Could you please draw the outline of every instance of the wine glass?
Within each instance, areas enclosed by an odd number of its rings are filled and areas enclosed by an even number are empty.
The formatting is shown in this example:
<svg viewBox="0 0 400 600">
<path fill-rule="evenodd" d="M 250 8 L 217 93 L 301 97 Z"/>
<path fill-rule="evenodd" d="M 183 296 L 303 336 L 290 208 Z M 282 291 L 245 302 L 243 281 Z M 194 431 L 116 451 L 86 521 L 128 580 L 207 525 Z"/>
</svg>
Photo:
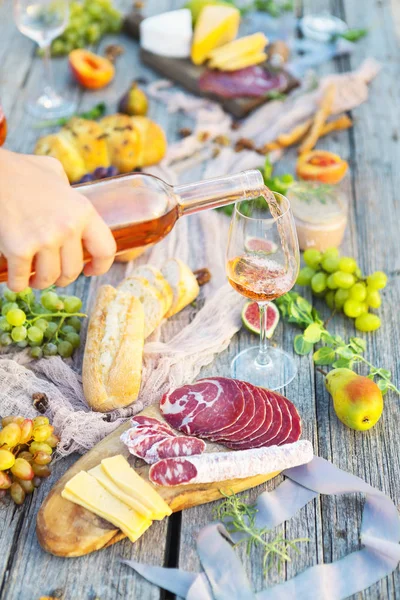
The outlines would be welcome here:
<svg viewBox="0 0 400 600">
<path fill-rule="evenodd" d="M 27 109 L 33 116 L 44 119 L 68 116 L 74 112 L 75 103 L 60 96 L 54 89 L 50 52 L 51 42 L 63 32 L 67 25 L 69 17 L 69 0 L 14 0 L 14 18 L 19 31 L 37 43 L 43 53 L 44 75 L 44 91 L 37 99 L 28 101 Z"/>
<path fill-rule="evenodd" d="M 269 347 L 267 337 L 267 309 L 269 302 L 289 291 L 295 283 L 299 268 L 299 248 L 294 220 L 288 199 L 282 195 L 268 191 L 268 204 L 263 197 L 257 199 L 241 201 L 236 203 L 230 226 L 226 262 L 228 279 L 233 288 L 245 297 L 257 302 L 259 310 L 260 326 L 260 344 L 242 351 L 232 361 L 232 377 L 274 390 L 284 387 L 295 377 L 297 370 L 293 358 L 281 349 Z"/>
</svg>

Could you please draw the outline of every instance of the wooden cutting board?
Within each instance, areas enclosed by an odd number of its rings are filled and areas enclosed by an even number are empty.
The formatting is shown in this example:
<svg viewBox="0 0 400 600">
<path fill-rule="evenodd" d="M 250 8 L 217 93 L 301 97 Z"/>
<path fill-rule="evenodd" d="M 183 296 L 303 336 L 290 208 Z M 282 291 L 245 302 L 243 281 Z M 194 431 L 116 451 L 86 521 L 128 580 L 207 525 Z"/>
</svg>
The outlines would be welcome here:
<svg viewBox="0 0 400 600">
<path fill-rule="evenodd" d="M 200 90 L 199 85 L 199 81 L 200 77 L 207 68 L 204 66 L 196 66 L 188 59 L 181 59 L 166 57 L 154 54 L 141 49 L 140 56 L 143 63 L 157 71 L 164 77 L 182 86 L 192 93 L 217 101 L 225 110 L 229 112 L 238 119 L 243 118 L 253 110 L 268 101 L 268 97 L 252 98 L 223 98 L 211 93 Z M 134 10 L 125 18 L 124 30 L 127 34 L 135 39 L 139 39 L 139 26 L 144 17 L 138 12 Z M 298 82 L 293 77 L 286 73 L 287 81 L 287 88 L 281 91 L 287 92 L 297 86 Z"/>
<path fill-rule="evenodd" d="M 56 484 L 43 503 L 37 518 L 37 536 L 43 549 L 55 555 L 65 557 L 74 557 L 81 556 L 115 543 L 126 536 L 108 522 L 83 508 L 63 498 L 61 492 L 68 481 L 81 470 L 87 471 L 100 463 L 102 459 L 120 454 L 128 458 L 132 467 L 147 481 L 149 468 L 143 461 L 130 455 L 127 448 L 120 440 L 121 433 L 130 427 L 129 420 L 104 439 L 72 466 Z M 276 472 L 271 474 L 220 482 L 169 487 L 154 487 L 175 512 L 222 498 L 221 490 L 226 493 L 243 491 L 261 484 L 271 479 L 280 473 Z M 161 418 L 157 407 L 151 406 L 140 413 Z M 224 446 L 209 443 L 206 452 L 227 451 Z"/>
</svg>

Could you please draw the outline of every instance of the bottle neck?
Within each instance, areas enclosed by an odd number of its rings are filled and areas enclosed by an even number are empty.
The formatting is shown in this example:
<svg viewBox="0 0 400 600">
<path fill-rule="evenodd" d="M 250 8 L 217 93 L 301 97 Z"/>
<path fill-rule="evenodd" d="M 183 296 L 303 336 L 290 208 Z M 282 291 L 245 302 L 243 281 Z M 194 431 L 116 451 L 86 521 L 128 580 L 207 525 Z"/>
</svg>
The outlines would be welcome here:
<svg viewBox="0 0 400 600">
<path fill-rule="evenodd" d="M 264 185 L 263 177 L 260 171 L 256 170 L 247 170 L 234 175 L 210 179 L 203 181 L 174 187 L 174 191 L 179 198 L 178 202 L 180 215 L 185 215 L 194 213 L 203 210 L 215 208 L 231 204 L 239 200 L 255 198 L 259 196 L 263 191 Z"/>
</svg>

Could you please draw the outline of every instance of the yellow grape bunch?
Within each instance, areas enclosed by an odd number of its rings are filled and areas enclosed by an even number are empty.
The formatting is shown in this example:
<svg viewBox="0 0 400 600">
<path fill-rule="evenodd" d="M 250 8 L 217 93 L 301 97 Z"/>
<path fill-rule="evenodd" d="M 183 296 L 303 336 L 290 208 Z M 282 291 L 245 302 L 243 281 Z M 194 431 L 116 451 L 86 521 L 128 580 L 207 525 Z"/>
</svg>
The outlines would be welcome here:
<svg viewBox="0 0 400 600">
<path fill-rule="evenodd" d="M 52 473 L 48 465 L 52 459 L 53 451 L 57 446 L 59 439 L 54 433 L 54 428 L 50 424 L 49 419 L 44 416 L 39 416 L 33 419 L 25 418 L 21 416 L 9 416 L 3 418 L 1 422 L 2 428 L 0 432 L 0 498 L 5 496 L 8 491 L 15 504 L 22 505 L 27 495 L 31 494 L 40 484 L 42 479 L 47 477 Z"/>
</svg>

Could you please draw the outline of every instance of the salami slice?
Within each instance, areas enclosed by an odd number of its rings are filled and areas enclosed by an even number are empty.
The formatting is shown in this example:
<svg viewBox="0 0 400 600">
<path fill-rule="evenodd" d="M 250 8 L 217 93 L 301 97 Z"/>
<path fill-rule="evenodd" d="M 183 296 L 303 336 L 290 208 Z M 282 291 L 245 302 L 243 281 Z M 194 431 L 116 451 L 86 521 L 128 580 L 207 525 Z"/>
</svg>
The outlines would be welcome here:
<svg viewBox="0 0 400 600">
<path fill-rule="evenodd" d="M 255 406 L 255 412 L 250 422 L 242 429 L 234 434 L 230 434 L 224 430 L 221 434 L 223 436 L 216 440 L 224 444 L 224 441 L 233 442 L 243 441 L 256 436 L 257 432 L 261 432 L 261 428 L 267 428 L 271 423 L 273 417 L 273 413 L 271 404 L 265 402 L 262 390 L 246 382 L 246 384 L 251 390 Z"/>
<path fill-rule="evenodd" d="M 159 420 L 155 418 L 142 415 L 137 415 L 134 417 L 132 417 L 131 421 L 132 427 L 147 426 L 161 427 L 166 429 L 172 433 L 170 434 L 175 434 L 172 429 L 167 423 Z"/>
<path fill-rule="evenodd" d="M 219 432 L 235 424 L 243 413 L 245 404 L 243 392 L 234 380 L 220 377 L 201 380 L 191 385 L 184 386 L 166 394 L 161 399 L 160 408 L 162 413 L 169 425 L 188 434 L 193 434 L 200 437 L 206 437 L 214 433 Z"/>
<path fill-rule="evenodd" d="M 310 462 L 313 457 L 313 450 L 310 441 L 303 440 L 292 444 L 286 444 L 280 447 L 276 446 L 245 450 L 236 452 L 206 453 L 198 456 L 171 458 L 164 459 L 150 466 L 149 475 L 150 481 L 157 485 L 166 486 L 186 485 L 187 484 L 216 482 L 244 478 L 257 475 L 272 473 Z"/>
<path fill-rule="evenodd" d="M 293 403 L 283 396 L 274 392 L 274 394 L 280 398 L 281 402 L 286 403 L 288 409 L 291 415 L 292 424 L 291 425 L 291 430 L 285 440 L 278 443 L 278 445 L 287 444 L 296 442 L 300 438 L 302 430 L 301 423 L 301 419 L 299 414 L 296 408 Z"/>
<path fill-rule="evenodd" d="M 244 408 L 243 412 L 237 421 L 232 425 L 224 429 L 220 432 L 217 432 L 209 437 L 210 441 L 218 441 L 221 439 L 230 439 L 244 429 L 254 417 L 255 411 L 255 401 L 251 385 L 241 381 L 236 381 L 236 383 L 242 392 L 244 397 Z"/>
<path fill-rule="evenodd" d="M 152 445 L 144 457 L 144 459 L 148 464 L 152 464 L 162 459 L 177 457 L 184 457 L 202 454 L 205 451 L 206 445 L 204 441 L 195 437 L 183 436 L 178 436 L 173 438 L 165 439 Z"/>
<path fill-rule="evenodd" d="M 267 390 L 263 388 L 258 388 L 263 398 L 267 411 L 272 411 L 272 417 L 270 421 L 265 420 L 261 428 L 258 429 L 255 434 L 245 439 L 237 441 L 232 441 L 222 442 L 228 447 L 235 450 L 239 450 L 274 445 L 276 444 L 275 439 L 284 424 L 286 428 L 286 418 L 283 423 L 283 417 L 280 405 L 275 397 Z M 284 430 L 285 436 L 288 431 Z"/>
<path fill-rule="evenodd" d="M 133 439 L 128 439 L 130 438 L 123 433 L 120 439 L 126 444 L 128 448 L 130 453 L 136 457 L 144 459 L 147 453 L 153 445 L 157 443 L 166 439 L 173 439 L 169 437 L 162 433 L 150 435 L 146 435 L 138 436 Z"/>
</svg>

